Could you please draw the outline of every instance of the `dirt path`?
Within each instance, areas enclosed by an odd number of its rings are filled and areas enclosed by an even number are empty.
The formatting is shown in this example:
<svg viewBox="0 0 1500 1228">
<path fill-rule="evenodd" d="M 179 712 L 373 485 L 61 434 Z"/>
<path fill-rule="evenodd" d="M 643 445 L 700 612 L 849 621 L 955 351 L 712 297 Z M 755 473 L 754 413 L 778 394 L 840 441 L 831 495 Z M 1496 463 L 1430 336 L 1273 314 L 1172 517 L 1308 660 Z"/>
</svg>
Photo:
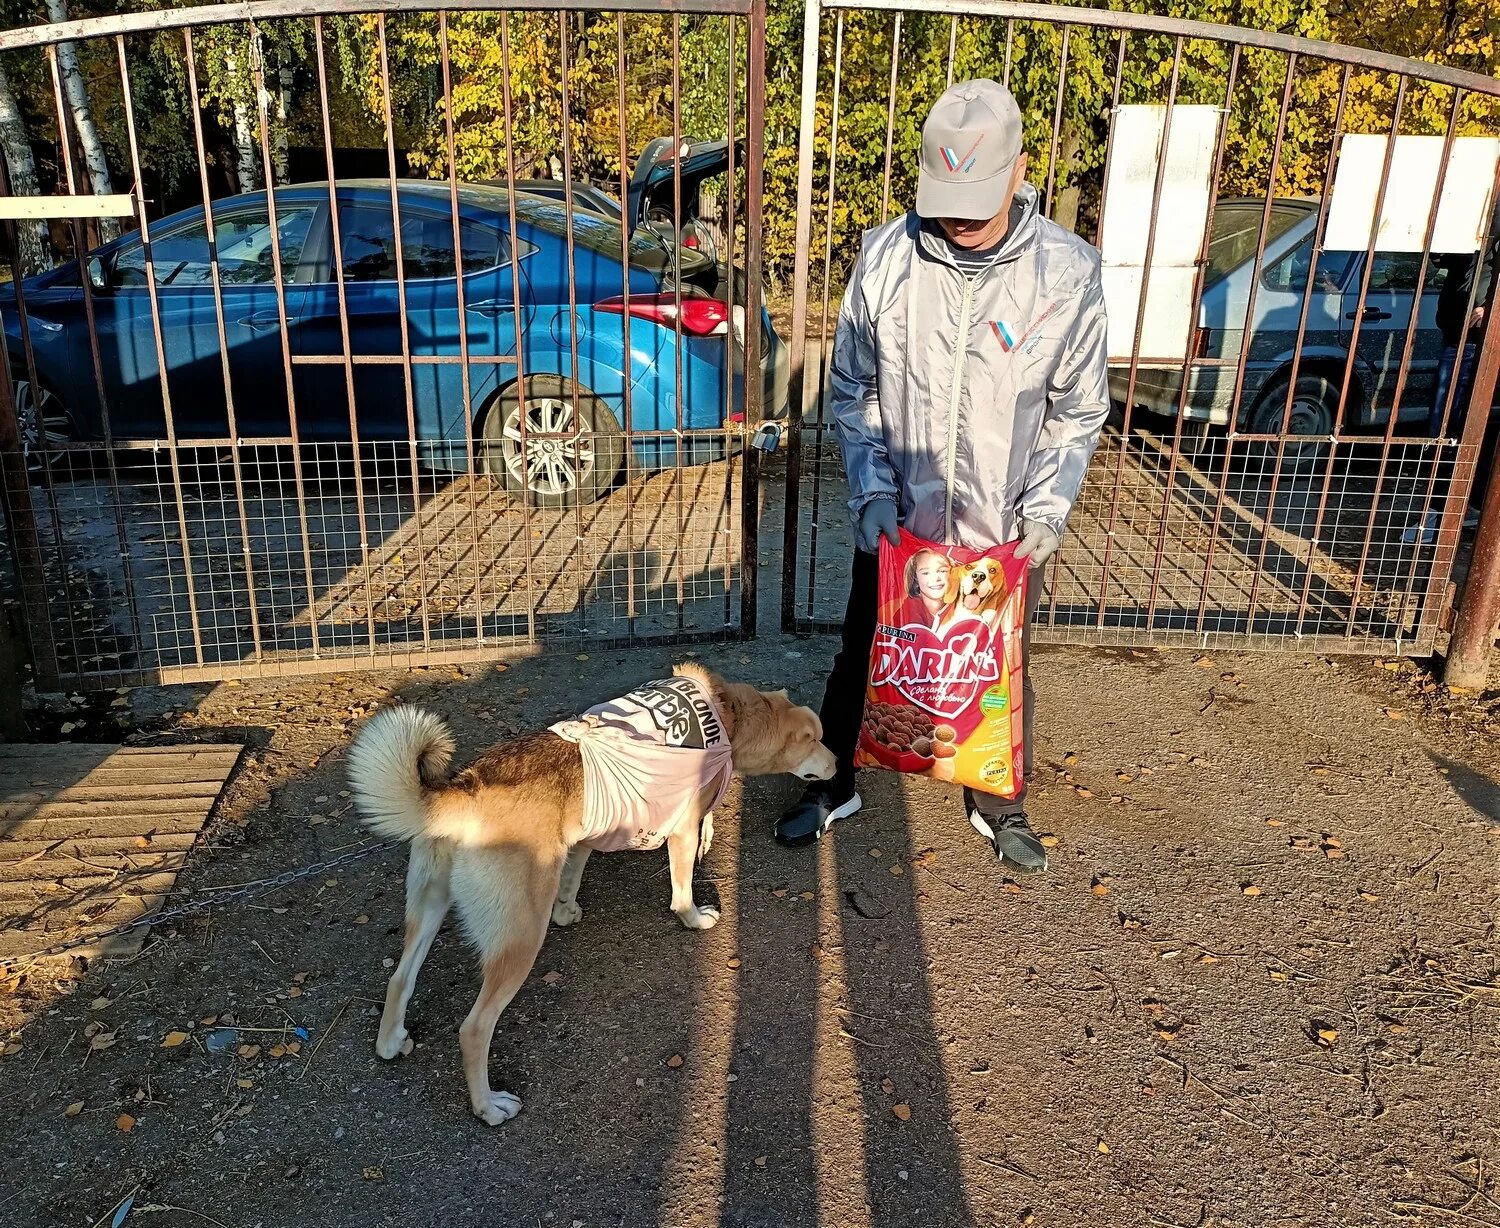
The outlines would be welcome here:
<svg viewBox="0 0 1500 1228">
<path fill-rule="evenodd" d="M 666 910 L 665 856 L 617 856 L 590 865 L 579 928 L 554 932 L 493 1045 L 495 1078 L 526 1102 L 518 1120 L 491 1131 L 468 1114 L 454 1032 L 477 986 L 470 957 L 451 930 L 440 937 L 411 1006 L 415 1053 L 389 1066 L 373 1056 L 374 1013 L 400 940 L 403 856 L 390 852 L 191 924 L 159 931 L 133 963 L 29 974 L 0 1001 L 0 1026 L 16 1029 L 0 1068 L 0 1208 L 8 1224 L 89 1225 L 138 1188 L 126 1228 L 541 1224 L 546 1228 L 1055 1225 L 1094 1228 L 1500 1224 L 1499 982 L 1494 962 L 1500 801 L 1497 703 L 1449 696 L 1366 661 L 1054 649 L 1039 652 L 1040 734 L 1034 820 L 1057 839 L 1049 876 L 1010 882 L 939 785 L 870 776 L 867 811 L 809 855 L 774 846 L 768 827 L 789 786 L 756 783 L 726 806 L 698 890 L 723 902 L 724 922 L 707 935 L 684 932 Z M 450 716 L 464 752 L 664 670 L 669 654 L 636 652 L 460 672 L 448 669 L 150 693 L 174 711 L 138 712 L 150 738 L 247 741 L 250 751 L 182 884 L 191 889 L 244 882 L 331 855 L 361 839 L 342 791 L 341 751 L 349 724 L 394 693 Z M 714 666 L 816 698 L 830 643 L 771 639 L 702 653 Z M 259 1052 L 209 1054 L 203 1039 L 228 1019 Z"/>
</svg>

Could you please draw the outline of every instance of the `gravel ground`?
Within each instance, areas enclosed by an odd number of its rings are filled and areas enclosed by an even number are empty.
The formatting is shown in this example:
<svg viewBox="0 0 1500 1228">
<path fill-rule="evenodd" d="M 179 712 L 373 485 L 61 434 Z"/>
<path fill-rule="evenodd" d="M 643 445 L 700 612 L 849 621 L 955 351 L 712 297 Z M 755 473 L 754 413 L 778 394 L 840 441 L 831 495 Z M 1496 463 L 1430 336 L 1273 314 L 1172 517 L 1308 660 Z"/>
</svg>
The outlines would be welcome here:
<svg viewBox="0 0 1500 1228">
<path fill-rule="evenodd" d="M 519 1119 L 491 1130 L 468 1114 L 454 1033 L 478 986 L 473 960 L 451 928 L 439 938 L 408 1014 L 416 1051 L 391 1065 L 374 1057 L 375 1016 L 401 932 L 404 854 L 393 850 L 155 933 L 131 962 L 35 966 L 0 986 L 1 1210 L 5 1224 L 91 1226 L 134 1190 L 126 1228 L 515 1224 L 572 1227 L 1042 1225 L 1124 1228 L 1500 1224 L 1500 1065 L 1495 930 L 1500 837 L 1500 698 L 1447 694 L 1416 668 L 1353 660 L 1055 648 L 1038 650 L 1039 748 L 1032 817 L 1055 840 L 1050 874 L 1013 882 L 959 815 L 954 791 L 931 782 L 870 775 L 867 810 L 812 852 L 779 849 L 769 830 L 792 785 L 761 780 L 731 794 L 697 890 L 724 907 L 715 931 L 684 932 L 667 910 L 666 854 L 595 858 L 582 885 L 583 924 L 550 934 L 534 973 L 501 1021 L 493 1048 L 494 1079 L 526 1102 Z M 179 884 L 187 892 L 253 880 L 337 854 L 362 840 L 344 792 L 342 751 L 357 720 L 393 697 L 424 702 L 453 721 L 463 755 L 665 671 L 674 655 L 659 649 L 478 667 L 134 692 L 125 730 L 133 741 L 245 741 L 250 747 Z M 774 638 L 701 652 L 717 670 L 816 700 L 832 643 Z M 233 1026 L 243 1051 L 209 1052 L 210 1030 Z"/>
</svg>

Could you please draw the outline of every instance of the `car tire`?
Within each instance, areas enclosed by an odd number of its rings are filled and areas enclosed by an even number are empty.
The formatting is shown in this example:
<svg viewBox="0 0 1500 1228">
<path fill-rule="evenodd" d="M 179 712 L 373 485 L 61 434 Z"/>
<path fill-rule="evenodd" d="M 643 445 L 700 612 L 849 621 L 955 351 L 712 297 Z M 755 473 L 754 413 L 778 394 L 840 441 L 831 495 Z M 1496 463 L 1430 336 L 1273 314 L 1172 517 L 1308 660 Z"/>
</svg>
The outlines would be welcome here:
<svg viewBox="0 0 1500 1228">
<path fill-rule="evenodd" d="M 1291 414 L 1287 419 L 1284 444 L 1257 440 L 1247 448 L 1247 461 L 1267 467 L 1275 463 L 1279 447 L 1282 472 L 1306 474 L 1325 461 L 1330 451 L 1329 437 L 1335 432 L 1339 403 L 1338 389 L 1320 374 L 1300 375 L 1292 392 Z M 1249 433 L 1281 435 L 1286 410 L 1289 381 L 1284 377 L 1276 381 L 1261 394 L 1246 421 Z"/>
<path fill-rule="evenodd" d="M 483 413 L 475 448 L 479 471 L 500 480 L 512 493 L 527 492 L 534 507 L 561 508 L 597 501 L 611 490 L 623 464 L 625 443 L 620 424 L 608 407 L 587 388 L 555 375 L 531 376 L 525 380 L 526 442 L 527 459 L 523 462 L 520 425 L 522 384 L 513 384 L 494 395 Z"/>
<path fill-rule="evenodd" d="M 53 480 L 63 480 L 67 477 L 65 462 L 66 454 L 56 446 L 43 448 L 43 438 L 54 445 L 73 442 L 75 435 L 71 416 L 56 393 L 44 382 L 40 382 L 41 398 L 33 397 L 31 378 L 25 369 L 12 366 L 12 376 L 16 414 L 22 452 L 29 476 L 42 478 L 51 469 Z"/>
</svg>

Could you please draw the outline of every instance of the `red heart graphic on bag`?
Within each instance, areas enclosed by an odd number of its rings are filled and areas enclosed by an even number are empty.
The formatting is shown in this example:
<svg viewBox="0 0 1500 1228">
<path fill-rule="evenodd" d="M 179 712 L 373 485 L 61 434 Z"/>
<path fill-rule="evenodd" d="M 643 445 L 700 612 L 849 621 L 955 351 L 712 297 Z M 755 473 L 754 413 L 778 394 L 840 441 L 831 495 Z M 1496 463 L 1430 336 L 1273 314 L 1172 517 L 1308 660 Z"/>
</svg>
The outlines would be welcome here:
<svg viewBox="0 0 1500 1228">
<path fill-rule="evenodd" d="M 952 720 L 969 710 L 982 690 L 999 680 L 1001 673 L 992 630 L 984 621 L 968 618 L 939 633 L 920 625 L 879 628 L 875 641 L 870 682 L 873 687 L 892 686 L 913 703 L 936 716 Z"/>
</svg>

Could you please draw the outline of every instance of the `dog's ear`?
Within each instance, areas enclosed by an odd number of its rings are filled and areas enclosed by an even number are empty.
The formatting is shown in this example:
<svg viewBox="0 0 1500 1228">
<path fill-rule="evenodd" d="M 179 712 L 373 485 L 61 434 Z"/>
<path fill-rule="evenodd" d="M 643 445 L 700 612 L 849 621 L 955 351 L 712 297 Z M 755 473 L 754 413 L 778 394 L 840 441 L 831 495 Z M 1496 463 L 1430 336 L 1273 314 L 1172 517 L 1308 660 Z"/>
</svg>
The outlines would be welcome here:
<svg viewBox="0 0 1500 1228">
<path fill-rule="evenodd" d="M 952 605 L 957 601 L 959 595 L 962 573 L 962 569 L 955 567 L 950 568 L 944 599 L 945 604 Z"/>
</svg>

